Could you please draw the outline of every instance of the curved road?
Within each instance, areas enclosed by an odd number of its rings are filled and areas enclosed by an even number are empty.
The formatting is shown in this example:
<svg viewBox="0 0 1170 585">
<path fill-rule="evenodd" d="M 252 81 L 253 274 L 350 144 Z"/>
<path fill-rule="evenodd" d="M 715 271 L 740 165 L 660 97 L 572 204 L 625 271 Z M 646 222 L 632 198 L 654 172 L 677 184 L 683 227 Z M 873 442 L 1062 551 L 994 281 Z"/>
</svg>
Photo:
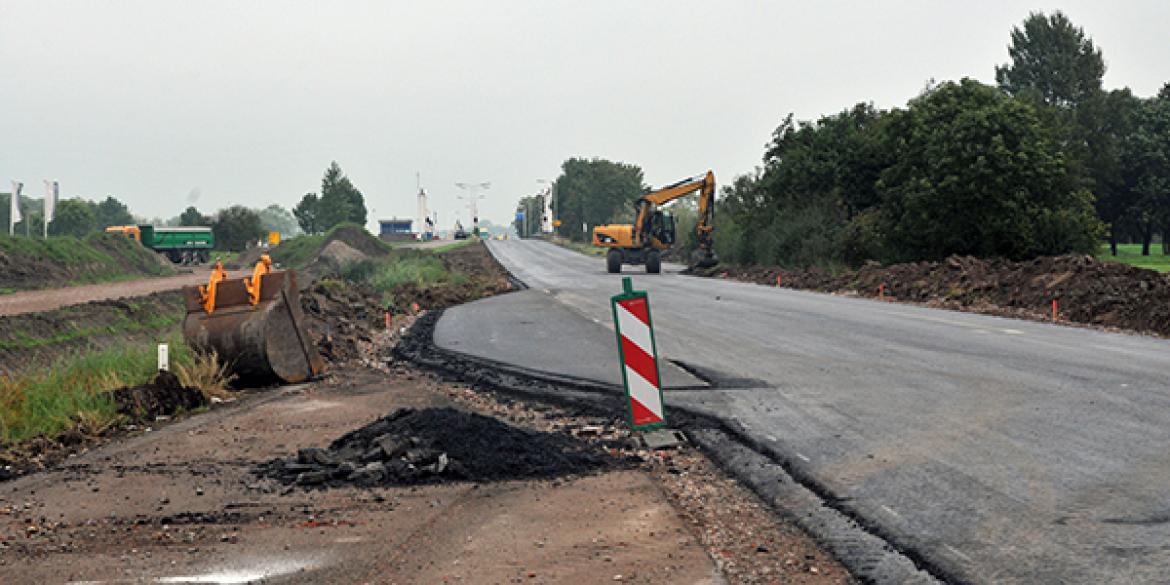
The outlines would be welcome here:
<svg viewBox="0 0 1170 585">
<path fill-rule="evenodd" d="M 666 403 L 699 409 L 736 421 L 837 501 L 895 543 L 929 561 L 951 580 L 987 583 L 1089 583 L 1170 582 L 1170 341 L 680 275 L 677 265 L 654 277 L 633 269 L 635 287 L 650 292 L 661 357 L 760 382 L 749 388 L 668 390 Z M 608 297 L 621 290 L 620 277 L 604 273 L 603 261 L 538 241 L 489 242 L 495 257 L 533 290 L 484 300 L 447 311 L 436 330 L 436 342 L 445 347 L 537 370 L 611 380 L 618 358 L 582 360 L 578 347 L 614 342 Z"/>
</svg>

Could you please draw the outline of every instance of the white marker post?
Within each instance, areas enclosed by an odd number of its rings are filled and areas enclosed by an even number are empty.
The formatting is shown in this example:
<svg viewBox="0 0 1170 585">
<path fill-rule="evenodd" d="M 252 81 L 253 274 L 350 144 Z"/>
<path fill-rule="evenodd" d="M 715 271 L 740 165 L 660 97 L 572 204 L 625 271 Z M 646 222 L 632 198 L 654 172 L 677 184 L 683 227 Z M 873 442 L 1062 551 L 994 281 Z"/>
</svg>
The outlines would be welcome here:
<svg viewBox="0 0 1170 585">
<path fill-rule="evenodd" d="M 168 344 L 158 344 L 158 371 L 169 371 Z"/>
</svg>

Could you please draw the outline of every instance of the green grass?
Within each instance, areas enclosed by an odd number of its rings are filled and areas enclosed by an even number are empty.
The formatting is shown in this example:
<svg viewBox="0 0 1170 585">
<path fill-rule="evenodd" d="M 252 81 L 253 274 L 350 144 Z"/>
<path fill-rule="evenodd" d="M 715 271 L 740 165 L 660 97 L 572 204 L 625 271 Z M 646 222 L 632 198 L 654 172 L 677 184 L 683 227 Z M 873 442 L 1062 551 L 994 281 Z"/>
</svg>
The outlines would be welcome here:
<svg viewBox="0 0 1170 585">
<path fill-rule="evenodd" d="M 326 235 L 302 235 L 284 241 L 269 252 L 273 261 L 285 267 L 300 268 L 312 261 L 326 241 Z"/>
<path fill-rule="evenodd" d="M 150 344 L 106 349 L 65 357 L 51 368 L 39 369 L 12 377 L 0 376 L 0 445 L 16 443 L 39 435 L 55 436 L 84 420 L 99 427 L 113 423 L 118 419 L 113 402 L 106 392 L 118 387 L 141 384 L 151 380 L 156 373 L 157 361 L 156 344 Z M 189 364 L 194 360 L 190 350 L 178 339 L 169 339 L 172 365 Z"/>
<path fill-rule="evenodd" d="M 1162 255 L 1161 244 L 1151 244 L 1149 256 L 1141 256 L 1141 244 L 1118 244 L 1118 256 L 1111 256 L 1108 244 L 1103 245 L 1097 256 L 1098 260 L 1120 262 L 1143 268 L 1151 269 L 1164 273 L 1170 271 L 1170 255 Z"/>
<path fill-rule="evenodd" d="M 468 239 L 430 248 L 426 248 L 426 251 L 437 254 L 441 254 L 470 245 L 478 243 L 478 241 L 471 238 Z"/>
<path fill-rule="evenodd" d="M 83 238 L 67 236 L 53 236 L 45 238 L 0 235 L 0 250 L 14 266 L 25 266 L 35 269 L 35 277 L 7 283 L 4 275 L 0 275 L 0 282 L 6 282 L 4 287 L 0 287 L 0 294 L 9 294 L 18 290 L 107 282 L 150 276 L 173 274 L 174 270 L 160 261 L 155 253 L 124 237 L 96 232 Z"/>
<path fill-rule="evenodd" d="M 347 267 L 344 275 L 347 280 L 368 284 L 380 292 L 388 293 L 403 284 L 414 284 L 422 288 L 440 284 L 462 285 L 467 282 L 466 276 L 450 272 L 439 257 L 430 252 L 404 250 L 383 258 L 363 260 Z"/>
<path fill-rule="evenodd" d="M 578 242 L 561 238 L 553 238 L 551 242 L 559 246 L 584 254 L 594 256 L 605 256 L 608 250 L 607 248 L 595 246 L 590 243 L 582 242 Z"/>
</svg>

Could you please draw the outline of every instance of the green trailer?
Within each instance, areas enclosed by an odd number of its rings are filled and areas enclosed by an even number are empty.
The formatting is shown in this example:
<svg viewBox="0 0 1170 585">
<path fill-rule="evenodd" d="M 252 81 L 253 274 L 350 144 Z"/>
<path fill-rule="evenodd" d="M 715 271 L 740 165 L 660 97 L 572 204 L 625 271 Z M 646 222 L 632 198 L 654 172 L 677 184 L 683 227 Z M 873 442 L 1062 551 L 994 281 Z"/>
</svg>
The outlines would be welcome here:
<svg viewBox="0 0 1170 585">
<path fill-rule="evenodd" d="M 179 227 L 169 227 L 146 225 L 139 225 L 140 241 L 143 245 L 167 256 L 172 262 L 186 264 L 195 264 L 208 262 L 214 246 L 214 236 L 210 227 L 187 226 Z"/>
</svg>

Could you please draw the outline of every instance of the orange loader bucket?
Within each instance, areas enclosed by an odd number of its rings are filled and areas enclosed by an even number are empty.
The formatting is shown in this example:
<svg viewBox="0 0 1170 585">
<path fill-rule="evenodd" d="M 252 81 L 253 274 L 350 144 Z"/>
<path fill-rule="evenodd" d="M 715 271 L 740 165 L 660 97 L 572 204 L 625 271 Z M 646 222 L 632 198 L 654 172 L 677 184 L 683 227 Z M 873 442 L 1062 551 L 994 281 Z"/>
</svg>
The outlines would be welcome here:
<svg viewBox="0 0 1170 585">
<path fill-rule="evenodd" d="M 255 275 L 260 284 L 258 299 L 254 300 L 244 279 L 225 279 L 209 287 L 188 286 L 183 288 L 187 311 L 183 326 L 184 339 L 193 349 L 203 352 L 214 352 L 240 380 L 253 384 L 261 384 L 274 382 L 299 383 L 321 372 L 324 364 L 302 323 L 303 319 L 295 271 L 288 270 Z M 211 292 L 213 308 L 208 312 L 208 288 Z"/>
</svg>

